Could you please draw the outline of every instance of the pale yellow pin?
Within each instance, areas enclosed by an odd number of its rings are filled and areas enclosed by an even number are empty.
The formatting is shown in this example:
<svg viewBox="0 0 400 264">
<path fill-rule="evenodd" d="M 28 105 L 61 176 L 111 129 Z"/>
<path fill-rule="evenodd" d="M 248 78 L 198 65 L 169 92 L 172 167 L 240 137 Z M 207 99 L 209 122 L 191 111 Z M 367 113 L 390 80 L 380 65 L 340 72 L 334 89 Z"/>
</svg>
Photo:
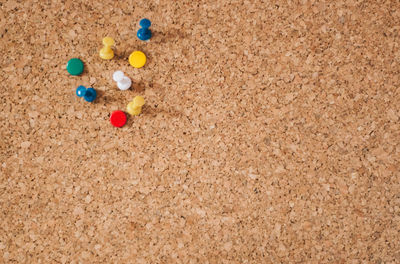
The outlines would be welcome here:
<svg viewBox="0 0 400 264">
<path fill-rule="evenodd" d="M 145 102 L 144 98 L 140 96 L 136 96 L 133 100 L 133 101 L 128 104 L 127 107 L 127 111 L 130 115 L 134 115 L 135 116 L 140 114 L 142 109 L 142 107 L 145 103 Z"/>
<path fill-rule="evenodd" d="M 113 58 L 114 56 L 114 52 L 111 47 L 114 46 L 115 42 L 113 38 L 109 37 L 106 37 L 102 40 L 104 47 L 100 50 L 99 55 L 102 59 L 109 60 Z"/>
</svg>

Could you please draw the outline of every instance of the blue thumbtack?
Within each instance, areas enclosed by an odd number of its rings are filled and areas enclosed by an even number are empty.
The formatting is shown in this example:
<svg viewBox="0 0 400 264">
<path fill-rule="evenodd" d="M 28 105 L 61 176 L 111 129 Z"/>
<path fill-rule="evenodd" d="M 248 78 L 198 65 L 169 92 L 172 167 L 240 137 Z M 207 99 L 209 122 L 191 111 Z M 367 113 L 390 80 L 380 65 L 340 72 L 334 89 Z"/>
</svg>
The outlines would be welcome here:
<svg viewBox="0 0 400 264">
<path fill-rule="evenodd" d="M 146 41 L 150 39 L 152 35 L 151 31 L 149 28 L 151 25 L 151 21 L 145 18 L 141 20 L 140 20 L 139 24 L 141 28 L 139 29 L 137 33 L 137 37 L 141 40 Z"/>
<path fill-rule="evenodd" d="M 76 90 L 76 95 L 79 97 L 84 97 L 84 99 L 88 102 L 92 102 L 96 99 L 97 93 L 95 89 L 91 88 L 87 88 L 83 86 L 79 86 Z"/>
</svg>

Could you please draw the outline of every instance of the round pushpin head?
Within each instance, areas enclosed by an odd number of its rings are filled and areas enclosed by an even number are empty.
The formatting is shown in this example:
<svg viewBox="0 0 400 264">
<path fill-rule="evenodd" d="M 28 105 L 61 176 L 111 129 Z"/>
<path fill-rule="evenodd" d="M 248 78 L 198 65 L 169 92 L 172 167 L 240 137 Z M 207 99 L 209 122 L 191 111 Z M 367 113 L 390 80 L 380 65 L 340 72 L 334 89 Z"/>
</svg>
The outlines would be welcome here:
<svg viewBox="0 0 400 264">
<path fill-rule="evenodd" d="M 85 95 L 86 91 L 86 87 L 82 86 L 79 86 L 76 90 L 76 95 L 79 97 L 83 97 Z"/>
<path fill-rule="evenodd" d="M 149 28 L 151 25 L 151 23 L 149 19 L 145 18 L 143 19 L 141 19 L 139 23 L 140 27 L 145 28 Z"/>
<path fill-rule="evenodd" d="M 145 101 L 143 97 L 141 96 L 136 96 L 133 100 L 134 105 L 137 106 L 142 107 L 145 103 Z"/>
<path fill-rule="evenodd" d="M 120 82 L 124 77 L 124 73 L 121 71 L 115 71 L 113 74 L 113 80 L 117 82 Z"/>
<path fill-rule="evenodd" d="M 126 90 L 130 88 L 132 83 L 132 82 L 129 78 L 124 76 L 122 80 L 118 82 L 117 83 L 118 88 L 121 90 Z"/>
<path fill-rule="evenodd" d="M 88 88 L 87 90 L 86 88 L 86 91 L 84 95 L 84 99 L 88 102 L 93 102 L 96 98 L 97 94 L 96 90 L 92 88 Z"/>
<path fill-rule="evenodd" d="M 113 46 L 115 43 L 114 39 L 110 37 L 104 37 L 102 41 L 104 46 Z"/>
<path fill-rule="evenodd" d="M 124 126 L 127 120 L 127 118 L 124 112 L 119 110 L 115 110 L 117 111 L 112 112 L 110 118 L 110 122 L 113 126 L 117 127 L 121 127 Z"/>
<path fill-rule="evenodd" d="M 140 68 L 144 66 L 146 62 L 146 57 L 144 53 L 140 51 L 135 51 L 131 53 L 129 57 L 129 61 L 130 65 L 136 68 Z"/>
<path fill-rule="evenodd" d="M 84 66 L 83 62 L 79 59 L 77 58 L 73 58 L 68 61 L 66 68 L 69 74 L 74 75 L 74 76 L 79 75 L 83 72 Z"/>
<path fill-rule="evenodd" d="M 150 39 L 152 35 L 150 30 L 147 28 L 143 28 L 139 29 L 137 33 L 137 37 L 141 40 L 146 41 Z"/>
</svg>

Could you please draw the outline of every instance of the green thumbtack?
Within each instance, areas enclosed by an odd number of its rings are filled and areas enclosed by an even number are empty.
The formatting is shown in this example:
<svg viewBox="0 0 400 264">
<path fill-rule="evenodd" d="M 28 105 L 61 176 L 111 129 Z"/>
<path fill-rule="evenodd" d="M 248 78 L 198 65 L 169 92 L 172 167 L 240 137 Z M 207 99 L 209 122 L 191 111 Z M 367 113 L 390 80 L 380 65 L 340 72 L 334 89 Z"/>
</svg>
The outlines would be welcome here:
<svg viewBox="0 0 400 264">
<path fill-rule="evenodd" d="M 83 72 L 84 66 L 83 62 L 79 59 L 78 58 L 74 58 L 69 60 L 66 67 L 68 72 L 72 75 L 79 75 Z"/>
</svg>

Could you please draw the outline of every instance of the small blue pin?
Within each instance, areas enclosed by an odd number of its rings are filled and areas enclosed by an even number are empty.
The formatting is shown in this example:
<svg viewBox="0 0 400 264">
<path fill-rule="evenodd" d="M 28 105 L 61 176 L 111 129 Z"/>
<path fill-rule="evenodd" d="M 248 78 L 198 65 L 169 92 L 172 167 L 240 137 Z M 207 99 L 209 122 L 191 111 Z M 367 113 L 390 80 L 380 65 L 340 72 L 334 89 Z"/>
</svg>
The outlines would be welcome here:
<svg viewBox="0 0 400 264">
<path fill-rule="evenodd" d="M 141 28 L 139 29 L 137 33 L 137 37 L 141 40 L 146 41 L 150 39 L 152 35 L 151 31 L 149 28 L 151 25 L 151 23 L 149 19 L 143 18 L 145 19 L 140 20 L 139 24 Z"/>
<path fill-rule="evenodd" d="M 76 95 L 79 97 L 84 97 L 84 99 L 88 102 L 92 102 L 96 99 L 97 93 L 95 89 L 91 88 L 87 88 L 81 85 L 76 90 Z"/>
</svg>

